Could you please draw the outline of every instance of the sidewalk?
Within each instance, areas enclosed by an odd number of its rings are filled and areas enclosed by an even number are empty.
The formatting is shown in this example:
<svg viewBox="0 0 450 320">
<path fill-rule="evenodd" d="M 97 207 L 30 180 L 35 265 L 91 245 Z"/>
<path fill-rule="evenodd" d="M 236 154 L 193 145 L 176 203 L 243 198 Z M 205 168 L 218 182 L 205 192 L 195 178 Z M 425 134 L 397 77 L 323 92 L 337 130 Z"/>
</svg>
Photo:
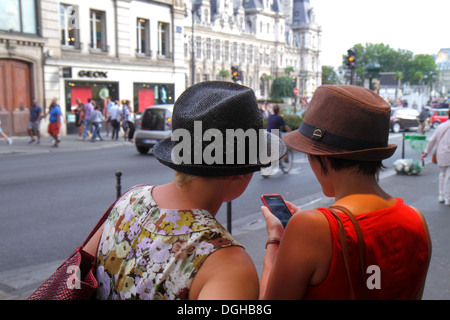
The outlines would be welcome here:
<svg viewBox="0 0 450 320">
<path fill-rule="evenodd" d="M 52 147 L 52 138 L 49 136 L 41 137 L 41 142 L 37 145 L 37 141 L 30 144 L 29 141 L 31 140 L 29 136 L 12 136 L 13 141 L 13 145 L 8 145 L 5 139 L 1 138 L 0 143 L 0 155 L 5 154 L 30 153 L 46 153 L 62 151 L 69 151 L 92 150 L 116 147 L 119 146 L 129 145 L 134 146 L 133 143 L 126 141 L 121 137 L 116 141 L 112 141 L 110 137 L 106 137 L 106 133 L 102 134 L 103 141 L 97 140 L 93 143 L 89 138 L 85 141 L 79 139 L 77 134 L 73 134 L 62 136 L 57 148 Z"/>
</svg>

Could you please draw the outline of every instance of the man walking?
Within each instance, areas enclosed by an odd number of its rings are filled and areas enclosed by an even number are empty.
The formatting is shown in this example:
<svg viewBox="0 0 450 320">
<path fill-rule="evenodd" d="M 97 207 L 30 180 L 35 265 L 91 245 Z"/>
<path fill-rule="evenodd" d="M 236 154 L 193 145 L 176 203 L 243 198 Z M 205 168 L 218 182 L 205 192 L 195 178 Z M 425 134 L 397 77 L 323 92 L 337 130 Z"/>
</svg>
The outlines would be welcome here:
<svg viewBox="0 0 450 320">
<path fill-rule="evenodd" d="M 93 99 L 89 98 L 87 103 L 84 108 L 85 113 L 84 116 L 84 125 L 85 125 L 83 133 L 83 140 L 86 140 L 87 135 L 91 136 L 90 135 L 90 131 L 89 133 L 90 127 L 90 118 L 92 111 L 93 113 L 94 107 L 91 101 Z"/>
<path fill-rule="evenodd" d="M 33 143 L 36 141 L 34 137 L 35 134 L 37 137 L 37 144 L 40 144 L 40 122 L 42 115 L 42 109 L 37 103 L 36 99 L 32 98 L 32 104 L 29 110 L 30 110 L 30 116 L 28 126 L 28 132 L 31 138 L 29 142 L 29 144 Z"/>
</svg>

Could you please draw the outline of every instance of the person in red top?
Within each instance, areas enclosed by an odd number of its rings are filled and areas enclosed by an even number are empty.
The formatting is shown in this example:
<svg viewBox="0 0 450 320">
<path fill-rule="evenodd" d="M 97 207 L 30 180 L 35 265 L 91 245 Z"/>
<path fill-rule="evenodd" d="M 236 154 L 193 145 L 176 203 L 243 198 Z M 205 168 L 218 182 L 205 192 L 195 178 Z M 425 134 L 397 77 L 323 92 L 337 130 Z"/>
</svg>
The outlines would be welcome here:
<svg viewBox="0 0 450 320">
<path fill-rule="evenodd" d="M 283 140 L 287 146 L 307 154 L 310 165 L 326 196 L 336 198 L 332 207 L 307 210 L 301 210 L 288 202 L 293 215 L 284 230 L 280 222 L 266 207 L 262 207 L 269 238 L 266 245 L 266 251 L 260 283 L 260 299 L 421 299 L 431 255 L 431 243 L 426 221 L 419 210 L 405 204 L 402 199 L 387 194 L 378 183 L 377 174 L 383 166 L 381 161 L 393 155 L 397 146 L 388 144 L 390 107 L 381 97 L 366 88 L 344 85 L 323 85 L 317 89 L 306 112 L 302 125 L 298 129 L 284 136 Z M 343 211 L 351 211 L 361 231 L 362 239 L 358 239 L 355 228 Z M 347 233 L 340 236 L 338 222 L 331 210 L 338 214 Z M 348 244 L 349 273 L 344 262 L 343 247 Z M 365 247 L 360 255 L 359 247 L 362 243 Z M 339 241 L 345 237 L 344 245 Z"/>
</svg>

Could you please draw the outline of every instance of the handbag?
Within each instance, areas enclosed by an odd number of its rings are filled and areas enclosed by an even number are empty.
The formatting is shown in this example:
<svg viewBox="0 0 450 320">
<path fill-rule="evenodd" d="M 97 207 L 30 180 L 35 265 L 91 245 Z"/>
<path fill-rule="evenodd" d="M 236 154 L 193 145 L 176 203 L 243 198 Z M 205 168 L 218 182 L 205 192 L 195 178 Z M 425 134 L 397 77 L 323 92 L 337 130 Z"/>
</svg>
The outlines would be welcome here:
<svg viewBox="0 0 450 320">
<path fill-rule="evenodd" d="M 358 240 L 358 249 L 361 275 L 361 279 L 362 299 L 367 299 L 367 294 L 365 276 L 365 246 L 363 237 L 362 232 L 356 219 L 354 215 L 350 211 L 343 207 L 339 206 L 331 206 L 329 209 L 336 219 L 338 223 L 339 231 L 339 239 L 341 246 L 344 259 L 344 263 L 349 281 L 350 289 L 350 295 L 352 300 L 356 300 L 356 297 L 350 271 L 349 256 L 347 240 L 347 235 L 342 221 L 338 213 L 333 209 L 338 209 L 348 216 L 353 225 L 355 229 Z"/>
<path fill-rule="evenodd" d="M 40 286 L 33 293 L 27 300 L 87 300 L 92 298 L 98 286 L 94 273 L 95 262 L 96 258 L 83 250 L 86 245 L 106 220 L 115 204 L 115 201 L 103 215 L 81 246 L 77 247 L 67 260 L 59 266 L 55 272 Z"/>
<path fill-rule="evenodd" d="M 437 157 L 436 153 L 437 155 L 437 150 L 433 153 L 432 158 L 432 163 L 437 164 Z"/>
</svg>

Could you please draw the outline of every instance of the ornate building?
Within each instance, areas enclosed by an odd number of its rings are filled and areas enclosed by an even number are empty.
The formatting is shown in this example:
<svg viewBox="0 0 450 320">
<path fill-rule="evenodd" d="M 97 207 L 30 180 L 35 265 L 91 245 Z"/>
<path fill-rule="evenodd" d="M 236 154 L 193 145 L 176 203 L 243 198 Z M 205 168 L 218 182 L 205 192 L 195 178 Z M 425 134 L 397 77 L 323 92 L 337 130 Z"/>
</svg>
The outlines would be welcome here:
<svg viewBox="0 0 450 320">
<path fill-rule="evenodd" d="M 184 55 L 186 63 L 186 68 L 190 70 L 187 84 L 205 80 L 226 79 L 230 77 L 231 67 L 235 66 L 239 70 L 242 83 L 254 89 L 258 97 L 268 99 L 271 81 L 279 76 L 285 75 L 285 69 L 289 67 L 291 77 L 296 80 L 296 85 L 302 95 L 311 96 L 315 89 L 321 82 L 320 46 L 321 28 L 317 24 L 309 0 L 240 0 L 228 1 L 220 0 L 193 0 L 186 3 L 186 13 L 189 18 L 185 20 L 184 29 Z"/>
</svg>

